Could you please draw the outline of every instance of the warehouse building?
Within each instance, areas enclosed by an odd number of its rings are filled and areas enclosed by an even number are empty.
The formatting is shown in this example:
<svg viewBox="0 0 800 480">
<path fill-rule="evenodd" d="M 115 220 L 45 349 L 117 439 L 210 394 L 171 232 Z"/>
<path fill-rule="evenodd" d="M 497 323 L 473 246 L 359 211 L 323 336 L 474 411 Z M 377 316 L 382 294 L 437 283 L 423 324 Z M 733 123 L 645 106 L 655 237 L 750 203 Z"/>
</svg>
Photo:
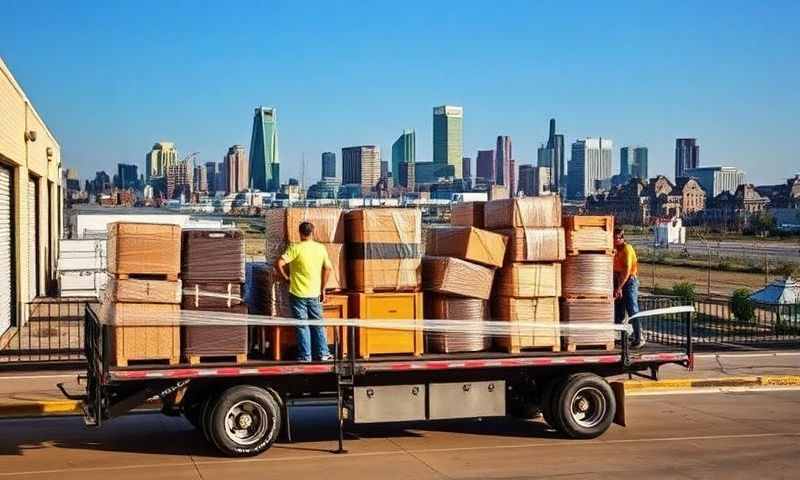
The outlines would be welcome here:
<svg viewBox="0 0 800 480">
<path fill-rule="evenodd" d="M 28 314 L 27 303 L 40 295 L 44 295 L 53 278 L 57 254 L 59 233 L 62 220 L 61 155 L 59 144 L 36 111 L 2 59 L 0 58 L 0 159 L 0 349 L 16 327 L 26 323 Z"/>
</svg>

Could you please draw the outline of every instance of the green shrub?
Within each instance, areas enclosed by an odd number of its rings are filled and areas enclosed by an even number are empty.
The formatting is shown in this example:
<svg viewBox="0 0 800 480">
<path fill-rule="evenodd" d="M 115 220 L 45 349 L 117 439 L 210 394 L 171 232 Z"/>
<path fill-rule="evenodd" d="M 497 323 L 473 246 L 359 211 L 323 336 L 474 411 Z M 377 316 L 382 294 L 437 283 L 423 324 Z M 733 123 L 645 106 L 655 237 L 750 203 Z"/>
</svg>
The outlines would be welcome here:
<svg viewBox="0 0 800 480">
<path fill-rule="evenodd" d="M 690 304 L 695 302 L 696 296 L 696 291 L 695 284 L 688 282 L 680 282 L 672 285 L 672 295 L 677 297 L 686 303 Z"/>
<path fill-rule="evenodd" d="M 791 276 L 795 277 L 798 276 L 798 270 L 800 270 L 797 264 L 790 262 L 786 262 L 778 265 L 774 271 L 777 275 L 784 276 Z"/>
<path fill-rule="evenodd" d="M 730 300 L 730 308 L 736 319 L 742 321 L 749 322 L 753 320 L 755 316 L 754 307 L 750 299 L 751 291 L 745 288 L 735 289 Z"/>
</svg>

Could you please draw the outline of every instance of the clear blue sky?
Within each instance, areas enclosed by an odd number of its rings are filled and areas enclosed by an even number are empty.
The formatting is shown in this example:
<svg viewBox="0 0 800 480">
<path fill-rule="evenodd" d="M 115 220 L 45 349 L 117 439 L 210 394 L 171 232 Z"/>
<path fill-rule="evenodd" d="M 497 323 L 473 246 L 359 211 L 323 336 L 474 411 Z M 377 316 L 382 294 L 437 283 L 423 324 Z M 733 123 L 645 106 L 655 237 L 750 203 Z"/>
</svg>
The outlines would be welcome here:
<svg viewBox="0 0 800 480">
<path fill-rule="evenodd" d="M 520 163 L 535 162 L 536 148 L 546 139 L 548 118 L 555 116 L 568 144 L 583 136 L 603 136 L 615 141 L 614 170 L 618 170 L 619 146 L 638 143 L 650 147 L 650 172 L 672 175 L 675 136 L 698 137 L 703 165 L 720 164 L 742 167 L 752 182 L 777 182 L 800 170 L 796 133 L 800 130 L 800 1 L 658 2 L 468 2 L 464 1 L 284 2 L 171 2 L 36 2 L 4 0 L 0 33 L 0 53 L 62 144 L 65 166 L 76 166 L 83 178 L 98 169 L 115 170 L 117 162 L 144 164 L 144 155 L 156 140 L 174 140 L 182 155 L 197 150 L 202 161 L 220 161 L 230 144 L 249 144 L 253 108 L 260 104 L 278 107 L 282 178 L 300 175 L 301 156 L 305 153 L 307 184 L 320 176 L 320 152 L 358 144 L 380 144 L 385 161 L 390 159 L 392 143 L 405 127 L 417 129 L 417 160 L 431 160 L 432 106 L 447 103 L 464 106 L 464 152 L 474 158 L 476 150 L 493 146 L 497 134 L 512 135 L 514 155 Z"/>
</svg>

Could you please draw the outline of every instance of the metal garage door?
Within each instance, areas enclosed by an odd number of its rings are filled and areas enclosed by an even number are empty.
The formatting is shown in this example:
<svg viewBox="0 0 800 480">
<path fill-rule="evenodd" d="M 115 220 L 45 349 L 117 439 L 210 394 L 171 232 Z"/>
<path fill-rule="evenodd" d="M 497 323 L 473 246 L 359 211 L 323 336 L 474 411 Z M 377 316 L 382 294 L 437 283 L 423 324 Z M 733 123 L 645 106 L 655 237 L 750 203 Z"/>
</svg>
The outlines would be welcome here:
<svg viewBox="0 0 800 480">
<path fill-rule="evenodd" d="M 14 301 L 13 258 L 12 246 L 13 242 L 12 219 L 11 170 L 0 165 L 0 335 L 11 326 Z"/>
<path fill-rule="evenodd" d="M 38 219 L 37 184 L 35 180 L 29 178 L 28 187 L 28 264 L 28 286 L 29 300 L 33 300 L 38 294 L 38 233 Z"/>
</svg>

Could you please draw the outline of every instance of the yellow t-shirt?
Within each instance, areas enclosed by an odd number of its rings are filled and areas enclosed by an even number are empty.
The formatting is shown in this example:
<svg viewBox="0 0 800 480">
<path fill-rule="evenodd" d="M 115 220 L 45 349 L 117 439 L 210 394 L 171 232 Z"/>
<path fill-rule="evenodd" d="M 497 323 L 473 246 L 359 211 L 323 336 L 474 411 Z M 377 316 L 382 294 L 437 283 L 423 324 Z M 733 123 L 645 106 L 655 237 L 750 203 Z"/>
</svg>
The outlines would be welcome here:
<svg viewBox="0 0 800 480">
<path fill-rule="evenodd" d="M 321 293 L 322 270 L 324 266 L 331 269 L 331 263 L 324 245 L 312 240 L 307 240 L 291 244 L 281 257 L 290 267 L 290 281 L 289 292 L 296 297 L 307 298 L 319 297 Z"/>
<path fill-rule="evenodd" d="M 627 273 L 631 276 L 638 276 L 638 259 L 634 247 L 626 242 L 623 247 L 616 251 L 613 263 L 613 269 L 615 274 L 620 275 L 624 275 Z"/>
</svg>

